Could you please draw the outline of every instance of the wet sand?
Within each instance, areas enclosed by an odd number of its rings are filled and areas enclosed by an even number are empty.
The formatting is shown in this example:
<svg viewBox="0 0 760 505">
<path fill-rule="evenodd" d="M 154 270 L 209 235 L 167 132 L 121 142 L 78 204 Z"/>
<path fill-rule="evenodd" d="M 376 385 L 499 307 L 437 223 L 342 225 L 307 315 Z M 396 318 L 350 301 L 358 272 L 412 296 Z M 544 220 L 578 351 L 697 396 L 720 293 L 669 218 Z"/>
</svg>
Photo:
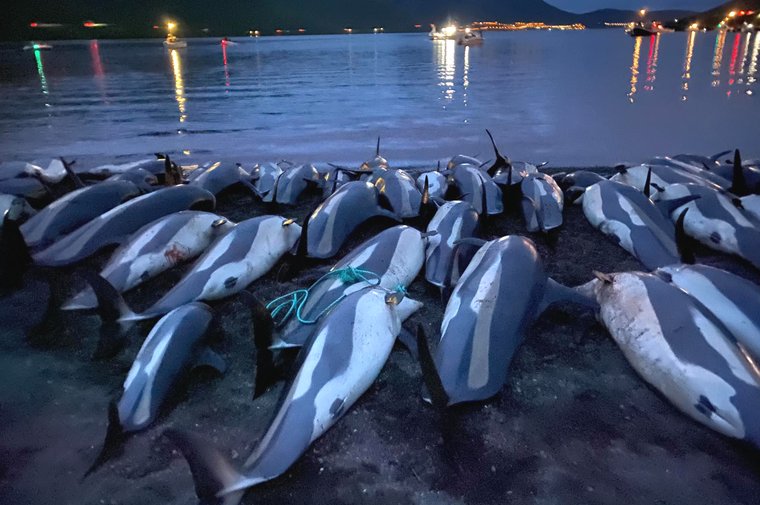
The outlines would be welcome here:
<svg viewBox="0 0 760 505">
<path fill-rule="evenodd" d="M 599 503 L 666 504 L 756 503 L 760 492 L 760 452 L 713 432 L 681 414 L 636 376 L 616 345 L 588 311 L 564 303 L 550 308 L 533 327 L 512 363 L 507 385 L 493 400 L 440 413 L 420 399 L 420 366 L 398 345 L 377 381 L 337 424 L 318 440 L 284 476 L 249 490 L 243 504 L 499 504 L 508 503 L 581 504 Z M 246 459 L 266 429 L 283 384 L 252 402 L 255 354 L 249 312 L 236 297 L 213 304 L 221 322 L 211 344 L 229 363 L 224 377 L 207 370 L 197 371 L 182 385 L 152 427 L 129 437 L 120 454 L 82 482 L 82 475 L 97 454 L 105 432 L 107 403 L 118 395 L 131 362 L 153 323 L 142 323 L 132 330 L 133 339 L 124 351 L 109 359 L 93 359 L 100 321 L 96 315 L 64 312 L 49 331 L 27 338 L 24 331 L 38 320 L 48 301 L 51 283 L 58 296 L 84 285 L 82 269 L 98 269 L 111 254 L 106 251 L 74 268 L 29 271 L 25 288 L 0 301 L 0 504 L 186 504 L 197 503 L 188 465 L 162 433 L 171 427 L 204 434 L 239 466 Z M 521 215 L 511 214 L 491 219 L 484 235 L 524 234 L 535 240 L 551 276 L 570 286 L 590 281 L 593 269 L 605 272 L 641 269 L 640 263 L 588 225 L 579 205 L 565 208 L 565 223 L 553 245 L 540 235 L 526 234 Z M 421 274 L 410 289 L 410 295 L 426 305 L 405 324 L 409 329 L 423 323 L 433 348 L 444 309 L 437 292 L 427 287 Z M 311 283 L 335 262 L 322 260 L 289 282 L 277 283 L 277 267 L 249 288 L 265 301 Z M 217 212 L 237 221 L 272 210 L 236 188 L 220 195 Z M 166 273 L 125 296 L 136 309 L 145 308 L 181 276 L 187 266 Z M 760 281 L 758 273 L 740 260 L 699 250 L 699 259 Z M 389 223 L 378 220 L 361 229 L 342 250 L 338 258 Z M 295 208 L 280 208 L 278 214 L 301 219 L 318 198 L 311 197 Z"/>
</svg>

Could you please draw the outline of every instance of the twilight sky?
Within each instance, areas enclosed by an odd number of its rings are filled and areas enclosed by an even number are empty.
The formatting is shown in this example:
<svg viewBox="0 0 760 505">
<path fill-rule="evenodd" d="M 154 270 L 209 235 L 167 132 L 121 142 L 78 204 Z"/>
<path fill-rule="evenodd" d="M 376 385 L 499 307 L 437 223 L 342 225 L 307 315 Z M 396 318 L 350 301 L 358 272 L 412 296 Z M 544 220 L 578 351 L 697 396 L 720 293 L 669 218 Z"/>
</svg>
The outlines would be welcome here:
<svg viewBox="0 0 760 505">
<path fill-rule="evenodd" d="M 644 7 L 655 10 L 668 9 L 682 9 L 698 11 L 703 11 L 716 6 L 724 2 L 726 0 L 544 0 L 549 3 L 564 10 L 581 13 L 604 8 L 612 8 L 632 10 Z"/>
</svg>

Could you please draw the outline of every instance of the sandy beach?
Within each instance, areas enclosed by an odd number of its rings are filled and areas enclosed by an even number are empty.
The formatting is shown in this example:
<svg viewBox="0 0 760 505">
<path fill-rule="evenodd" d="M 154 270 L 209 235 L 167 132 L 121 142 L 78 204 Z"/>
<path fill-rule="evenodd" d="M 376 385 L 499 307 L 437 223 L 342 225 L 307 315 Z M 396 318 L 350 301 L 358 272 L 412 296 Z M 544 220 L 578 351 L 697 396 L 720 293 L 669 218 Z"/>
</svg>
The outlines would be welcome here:
<svg viewBox="0 0 760 505">
<path fill-rule="evenodd" d="M 640 504 L 752 504 L 760 494 L 760 460 L 757 450 L 717 434 L 684 416 L 640 379 L 591 312 L 569 304 L 554 305 L 533 326 L 513 362 L 507 386 L 492 401 L 455 408 L 442 413 L 422 401 L 420 365 L 398 344 L 378 380 L 337 425 L 320 438 L 284 476 L 249 490 L 242 501 L 246 504 L 501 504 L 508 503 L 569 504 L 617 503 Z M 109 250 L 73 268 L 29 271 L 23 289 L 0 300 L 0 504 L 184 504 L 197 503 L 188 464 L 162 433 L 171 427 L 203 434 L 239 465 L 247 458 L 267 428 L 283 383 L 252 402 L 255 356 L 249 312 L 237 297 L 212 304 L 221 322 L 211 344 L 230 365 L 224 377 L 204 369 L 193 374 L 150 428 L 129 437 L 120 454 L 82 482 L 81 477 L 98 452 L 105 432 L 108 400 L 118 397 L 126 373 L 152 322 L 134 326 L 128 347 L 113 358 L 93 360 L 100 321 L 96 315 L 63 312 L 50 331 L 27 338 L 24 333 L 45 312 L 51 284 L 59 297 L 84 286 L 83 269 L 98 269 L 110 256 Z M 563 225 L 554 244 L 539 234 L 527 234 L 520 214 L 510 213 L 490 218 L 484 237 L 523 234 L 534 239 L 552 278 L 572 286 L 591 280 L 593 270 L 606 272 L 642 269 L 641 264 L 589 225 L 579 206 L 566 205 Z M 339 258 L 390 223 L 380 220 L 361 227 L 334 260 L 318 261 L 289 282 L 277 283 L 278 266 L 249 288 L 262 300 L 268 300 L 313 282 Z M 426 305 L 405 324 L 406 328 L 422 324 L 434 349 L 444 308 L 437 291 L 428 287 L 421 274 L 410 288 L 410 295 Z M 237 187 L 218 196 L 217 212 L 235 221 L 273 211 Z M 167 272 L 127 294 L 126 300 L 139 310 L 148 306 L 181 277 L 188 265 Z M 760 282 L 759 273 L 739 259 L 698 249 L 699 260 Z M 319 197 L 312 194 L 297 207 L 277 209 L 277 213 L 301 221 Z"/>
</svg>

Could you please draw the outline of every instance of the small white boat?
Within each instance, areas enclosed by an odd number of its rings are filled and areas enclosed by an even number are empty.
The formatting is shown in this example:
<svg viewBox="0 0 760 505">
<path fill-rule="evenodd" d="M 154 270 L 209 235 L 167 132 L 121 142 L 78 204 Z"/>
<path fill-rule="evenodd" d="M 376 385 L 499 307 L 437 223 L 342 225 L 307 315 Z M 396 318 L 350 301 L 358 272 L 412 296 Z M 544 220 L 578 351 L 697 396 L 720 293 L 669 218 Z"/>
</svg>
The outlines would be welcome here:
<svg viewBox="0 0 760 505">
<path fill-rule="evenodd" d="M 456 40 L 458 45 L 467 46 L 478 46 L 483 44 L 483 33 L 479 30 L 471 30 L 470 28 L 466 28 L 463 32 L 459 32 Z"/>
<path fill-rule="evenodd" d="M 29 44 L 28 44 L 23 47 L 23 50 L 50 50 L 54 47 L 52 46 L 47 44 L 41 43 L 33 42 Z"/>
<path fill-rule="evenodd" d="M 166 39 L 163 42 L 164 46 L 169 49 L 173 49 L 186 48 L 187 44 L 185 40 L 179 39 L 173 35 L 168 35 Z"/>
</svg>

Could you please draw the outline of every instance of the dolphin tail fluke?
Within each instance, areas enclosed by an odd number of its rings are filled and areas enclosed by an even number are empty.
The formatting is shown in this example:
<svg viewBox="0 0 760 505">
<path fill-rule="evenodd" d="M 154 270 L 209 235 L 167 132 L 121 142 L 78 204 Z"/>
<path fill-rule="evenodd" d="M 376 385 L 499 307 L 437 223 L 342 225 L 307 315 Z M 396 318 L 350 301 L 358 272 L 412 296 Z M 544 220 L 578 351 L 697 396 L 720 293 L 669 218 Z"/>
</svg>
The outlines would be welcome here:
<svg viewBox="0 0 760 505">
<path fill-rule="evenodd" d="M 686 233 L 684 223 L 686 215 L 689 209 L 687 208 L 680 212 L 676 222 L 675 241 L 682 263 L 689 264 L 694 264 L 696 260 L 695 254 L 688 236 Z"/>
<path fill-rule="evenodd" d="M 422 325 L 418 325 L 416 334 L 417 346 L 417 350 L 422 371 L 423 379 L 431 400 L 434 406 L 440 409 L 446 408 L 449 402 L 449 398 L 442 383 L 441 379 L 429 348 L 426 336 Z"/>
<path fill-rule="evenodd" d="M 709 157 L 709 160 L 714 163 L 716 162 L 722 157 L 728 154 L 730 154 L 731 150 L 725 150 L 727 151 L 722 151 L 713 155 Z"/>
<path fill-rule="evenodd" d="M 246 480 L 230 463 L 226 457 L 206 440 L 198 435 L 168 428 L 163 434 L 177 447 L 189 464 L 195 486 L 196 493 L 202 505 L 236 505 L 243 496 L 244 488 L 228 494 L 224 493 L 225 489 L 235 487 Z"/>
<path fill-rule="evenodd" d="M 253 324 L 253 338 L 256 349 L 256 373 L 253 399 L 257 398 L 267 391 L 278 379 L 280 375 L 274 361 L 274 355 L 270 348 L 272 344 L 272 335 L 274 327 L 274 322 L 270 313 L 260 300 L 249 291 L 243 290 L 240 295 L 250 310 Z"/>
<path fill-rule="evenodd" d="M 108 424 L 105 438 L 101 450 L 95 460 L 82 477 L 83 480 L 115 455 L 120 448 L 125 438 L 125 433 L 121 424 L 118 412 L 118 408 L 116 402 L 112 400 L 109 404 L 108 411 Z"/>
<path fill-rule="evenodd" d="M 73 171 L 72 167 L 75 163 L 75 159 L 70 162 L 66 162 L 62 156 L 59 159 L 63 165 L 65 171 L 67 175 L 71 180 L 77 188 L 84 188 L 85 186 L 80 177 Z"/>
<path fill-rule="evenodd" d="M 83 275 L 94 291 L 97 299 L 99 315 L 104 322 L 114 322 L 128 320 L 137 320 L 141 318 L 130 309 L 119 292 L 105 279 L 95 272 L 89 271 L 85 271 Z"/>
<path fill-rule="evenodd" d="M 567 301 L 596 310 L 600 307 L 595 298 L 587 295 L 584 291 L 568 287 L 548 277 L 544 295 L 539 310 L 538 314 L 542 313 L 545 309 L 554 303 L 561 301 Z"/>
</svg>

